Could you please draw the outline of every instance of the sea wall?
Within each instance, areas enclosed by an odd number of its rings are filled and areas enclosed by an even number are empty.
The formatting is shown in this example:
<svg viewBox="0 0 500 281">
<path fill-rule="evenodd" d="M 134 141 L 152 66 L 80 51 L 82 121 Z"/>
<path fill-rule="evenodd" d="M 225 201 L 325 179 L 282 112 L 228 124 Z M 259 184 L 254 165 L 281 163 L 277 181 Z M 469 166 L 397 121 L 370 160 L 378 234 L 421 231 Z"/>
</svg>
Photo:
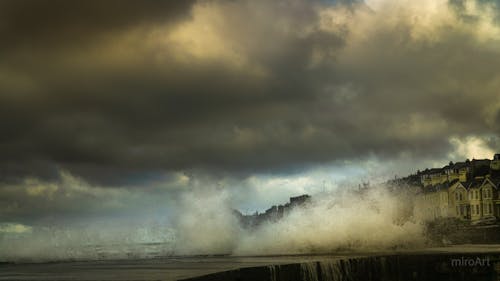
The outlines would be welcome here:
<svg viewBox="0 0 500 281">
<path fill-rule="evenodd" d="M 457 219 L 446 218 L 436 219 L 437 220 L 430 221 L 425 224 L 425 235 L 430 241 L 437 245 L 444 244 L 500 244 L 500 224 L 482 225 L 471 225 L 468 222 Z"/>
<path fill-rule="evenodd" d="M 426 281 L 438 281 L 448 280 L 459 281 L 463 280 L 484 281 L 500 280 L 500 253 L 488 254 L 443 254 L 421 255 L 395 255 L 357 258 L 320 260 L 311 262 L 243 268 L 182 280 L 186 281 L 297 281 L 397 281 L 415 281 L 419 280 Z"/>
</svg>

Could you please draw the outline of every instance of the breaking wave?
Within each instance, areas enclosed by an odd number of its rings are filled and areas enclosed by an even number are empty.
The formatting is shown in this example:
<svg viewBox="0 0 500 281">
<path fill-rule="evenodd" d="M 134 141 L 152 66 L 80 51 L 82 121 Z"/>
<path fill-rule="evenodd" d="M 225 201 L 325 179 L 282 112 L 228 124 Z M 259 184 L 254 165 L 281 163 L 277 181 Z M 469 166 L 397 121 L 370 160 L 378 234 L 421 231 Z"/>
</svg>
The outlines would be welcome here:
<svg viewBox="0 0 500 281">
<path fill-rule="evenodd" d="M 376 251 L 406 247 L 418 247 L 424 243 L 422 224 L 413 219 L 411 201 L 403 194 L 396 194 L 382 187 L 365 190 L 361 192 L 346 192 L 315 195 L 306 205 L 293 208 L 277 221 L 265 221 L 251 229 L 243 227 L 231 204 L 231 194 L 226 190 L 194 191 L 185 193 L 179 201 L 175 212 L 172 216 L 170 225 L 148 224 L 118 224 L 95 225 L 84 227 L 43 227 L 35 228 L 29 233 L 12 235 L 0 234 L 0 261 L 90 260 L 162 257 L 176 255 L 208 255 L 217 254 L 240 255 L 256 255 L 326 253 L 342 250 L 357 251 Z"/>
</svg>

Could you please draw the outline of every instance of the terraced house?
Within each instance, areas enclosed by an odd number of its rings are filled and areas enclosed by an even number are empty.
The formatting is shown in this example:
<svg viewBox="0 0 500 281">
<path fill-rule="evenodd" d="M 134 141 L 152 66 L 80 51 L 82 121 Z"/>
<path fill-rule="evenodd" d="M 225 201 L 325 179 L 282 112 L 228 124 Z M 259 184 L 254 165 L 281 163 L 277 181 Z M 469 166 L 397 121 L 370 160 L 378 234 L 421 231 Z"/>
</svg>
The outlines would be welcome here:
<svg viewBox="0 0 500 281">
<path fill-rule="evenodd" d="M 442 168 L 427 169 L 416 174 L 420 179 L 418 192 L 416 196 L 414 207 L 414 212 L 415 216 L 421 219 L 428 220 L 444 217 L 454 217 L 473 222 L 478 222 L 490 220 L 498 220 L 500 217 L 500 154 L 495 154 L 492 160 L 488 159 L 475 160 L 475 159 L 457 163 L 450 163 Z"/>
</svg>

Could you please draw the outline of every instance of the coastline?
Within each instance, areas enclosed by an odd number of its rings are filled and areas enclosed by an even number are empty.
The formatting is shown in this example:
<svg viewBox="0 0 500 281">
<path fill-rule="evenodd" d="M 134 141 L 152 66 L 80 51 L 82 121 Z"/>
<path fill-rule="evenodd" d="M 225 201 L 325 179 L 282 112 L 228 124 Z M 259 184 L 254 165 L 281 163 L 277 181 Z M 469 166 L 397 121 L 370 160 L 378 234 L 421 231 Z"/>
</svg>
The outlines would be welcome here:
<svg viewBox="0 0 500 281">
<path fill-rule="evenodd" d="M 194 256 L 170 257 L 147 259 L 136 259 L 62 262 L 34 263 L 0 264 L 0 280 L 103 280 L 162 280 L 169 281 L 193 278 L 228 271 L 254 267 L 264 267 L 275 265 L 295 264 L 316 262 L 324 260 L 354 259 L 374 257 L 393 256 L 437 256 L 450 255 L 459 257 L 466 255 L 500 255 L 500 244 L 480 245 L 472 245 L 455 245 L 444 247 L 437 247 L 407 250 L 368 252 L 343 252 L 324 254 L 279 255 L 257 256 Z"/>
</svg>

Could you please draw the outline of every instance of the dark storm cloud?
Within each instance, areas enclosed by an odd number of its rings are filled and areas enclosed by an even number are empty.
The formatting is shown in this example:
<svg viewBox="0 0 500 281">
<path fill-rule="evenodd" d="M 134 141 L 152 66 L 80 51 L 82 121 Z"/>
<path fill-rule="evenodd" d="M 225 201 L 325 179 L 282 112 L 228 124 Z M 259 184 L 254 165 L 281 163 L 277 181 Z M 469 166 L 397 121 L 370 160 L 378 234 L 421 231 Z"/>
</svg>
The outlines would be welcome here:
<svg viewBox="0 0 500 281">
<path fill-rule="evenodd" d="M 123 31 L 132 26 L 151 23 L 159 23 L 170 22 L 186 16 L 193 1 L 118 1 L 114 0 L 108 1 L 78 1 L 72 2 L 56 0 L 49 0 L 33 1 L 29 0 L 11 1 L 7 0 L 0 3 L 0 33 L 2 37 L 1 49 L 18 48 L 29 48 L 33 50 L 45 47 L 59 47 L 69 45 L 85 44 L 88 40 L 110 35 L 110 33 Z"/>
<path fill-rule="evenodd" d="M 123 184 L 145 172 L 197 168 L 235 173 L 267 171 L 303 165 L 349 159 L 363 159 L 367 154 L 390 158 L 406 153 L 424 158 L 444 156 L 452 149 L 448 138 L 498 133 L 500 64 L 497 48 L 490 47 L 498 38 L 498 26 L 476 9 L 467 12 L 477 17 L 477 21 L 464 21 L 447 5 L 441 5 L 428 17 L 427 2 L 419 7 L 406 2 L 402 5 L 389 1 L 376 1 L 374 7 L 363 4 L 331 6 L 323 2 L 201 1 L 193 5 L 185 1 L 145 2 L 96 2 L 18 1 L 2 3 L 1 31 L 5 42 L 0 59 L 0 128 L 1 178 L 6 181 L 21 180 L 27 175 L 45 178 L 58 178 L 58 168 L 67 169 L 91 182 Z"/>
</svg>

